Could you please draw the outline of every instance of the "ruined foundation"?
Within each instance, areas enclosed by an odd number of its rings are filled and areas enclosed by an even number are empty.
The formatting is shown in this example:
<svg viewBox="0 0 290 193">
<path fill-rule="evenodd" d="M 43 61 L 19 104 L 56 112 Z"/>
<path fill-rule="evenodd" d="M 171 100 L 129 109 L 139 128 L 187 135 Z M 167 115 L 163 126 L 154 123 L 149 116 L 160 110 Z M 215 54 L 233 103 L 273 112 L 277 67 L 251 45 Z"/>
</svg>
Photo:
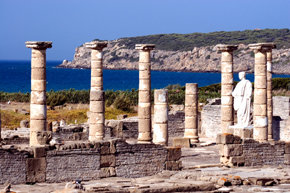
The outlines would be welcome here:
<svg viewBox="0 0 290 193">
<path fill-rule="evenodd" d="M 30 114 L 30 146 L 46 145 L 49 135 L 46 131 L 46 113 L 47 109 L 46 104 L 46 49 L 52 47 L 52 42 L 39 42 L 29 41 L 25 43 L 27 48 L 32 48 L 31 65 L 31 91 Z"/>
</svg>

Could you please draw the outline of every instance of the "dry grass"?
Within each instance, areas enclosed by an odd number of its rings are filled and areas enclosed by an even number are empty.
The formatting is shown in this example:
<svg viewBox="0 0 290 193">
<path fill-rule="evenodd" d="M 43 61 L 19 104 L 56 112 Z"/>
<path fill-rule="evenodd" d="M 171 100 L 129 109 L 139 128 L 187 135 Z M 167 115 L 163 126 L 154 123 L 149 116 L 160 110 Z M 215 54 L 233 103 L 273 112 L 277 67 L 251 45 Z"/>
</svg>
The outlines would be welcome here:
<svg viewBox="0 0 290 193">
<path fill-rule="evenodd" d="M 71 110 L 62 109 L 58 110 L 48 110 L 47 113 L 47 120 L 50 121 L 56 121 L 65 120 L 67 124 L 72 124 L 77 123 L 79 124 L 87 122 L 87 113 L 88 109 L 75 109 Z M 29 115 L 25 115 L 18 113 L 15 112 L 11 110 L 1 110 L 1 115 L 2 127 L 5 128 L 13 129 L 19 127 L 21 119 L 22 120 L 29 120 Z M 105 118 L 108 119 L 116 119 L 118 115 L 122 114 L 126 114 L 130 117 L 131 116 L 135 116 L 138 114 L 136 113 L 130 113 L 110 107 L 106 109 L 105 114 Z"/>
<path fill-rule="evenodd" d="M 273 90 L 272 92 L 274 97 L 275 96 L 290 96 L 290 90 L 280 89 L 278 90 Z"/>
</svg>

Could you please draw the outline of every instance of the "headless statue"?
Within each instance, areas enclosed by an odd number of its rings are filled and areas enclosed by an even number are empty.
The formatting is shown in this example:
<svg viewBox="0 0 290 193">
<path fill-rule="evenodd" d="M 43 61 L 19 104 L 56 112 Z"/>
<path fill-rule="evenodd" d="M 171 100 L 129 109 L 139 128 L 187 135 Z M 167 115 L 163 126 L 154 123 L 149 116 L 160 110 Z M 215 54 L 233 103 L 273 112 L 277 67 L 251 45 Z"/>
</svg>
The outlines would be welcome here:
<svg viewBox="0 0 290 193">
<path fill-rule="evenodd" d="M 245 79 L 245 72 L 240 72 L 239 75 L 240 82 L 237 84 L 233 92 L 232 91 L 232 95 L 234 98 L 234 110 L 237 111 L 237 125 L 242 127 L 246 127 L 249 126 L 250 120 L 250 111 L 251 103 L 252 89 L 252 85 L 250 81 Z"/>
</svg>

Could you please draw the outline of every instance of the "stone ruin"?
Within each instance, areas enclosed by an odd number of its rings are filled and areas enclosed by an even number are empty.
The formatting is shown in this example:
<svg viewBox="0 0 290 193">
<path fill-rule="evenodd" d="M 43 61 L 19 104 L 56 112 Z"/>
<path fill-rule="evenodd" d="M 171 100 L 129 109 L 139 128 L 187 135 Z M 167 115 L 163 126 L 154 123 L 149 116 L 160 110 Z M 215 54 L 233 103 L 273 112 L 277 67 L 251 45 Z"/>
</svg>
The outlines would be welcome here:
<svg viewBox="0 0 290 193">
<path fill-rule="evenodd" d="M 22 137 L 2 138 L 0 150 L 0 185 L 8 181 L 14 184 L 44 182 L 59 182 L 77 180 L 92 180 L 109 177 L 118 177 L 135 178 L 153 175 L 165 170 L 177 171 L 182 169 L 181 156 L 181 148 L 199 146 L 201 139 L 215 138 L 220 150 L 219 152 L 221 164 L 227 166 L 237 166 L 290 165 L 290 145 L 289 141 L 290 131 L 290 102 L 289 97 L 272 97 L 271 83 L 272 79 L 271 67 L 272 59 L 272 50 L 276 46 L 271 43 L 262 43 L 248 45 L 255 52 L 255 80 L 253 110 L 253 130 L 231 129 L 235 121 L 232 92 L 233 88 L 233 51 L 237 49 L 237 45 L 217 45 L 217 49 L 221 52 L 221 99 L 212 100 L 204 106 L 200 115 L 198 109 L 198 85 L 194 83 L 186 83 L 184 111 L 169 111 L 168 104 L 168 91 L 164 89 L 154 90 L 154 115 L 151 111 L 151 85 L 150 52 L 156 46 L 152 44 L 137 44 L 136 48 L 139 52 L 139 87 L 138 118 L 128 118 L 120 120 L 105 120 L 105 116 L 102 63 L 102 51 L 108 43 L 95 41 L 84 44 L 91 49 L 91 78 L 89 124 L 76 126 L 61 126 L 56 122 L 52 122 L 51 129 L 47 128 L 46 113 L 46 49 L 52 47 L 52 42 L 26 42 L 27 48 L 32 48 L 31 67 L 31 93 L 29 137 Z"/>
</svg>

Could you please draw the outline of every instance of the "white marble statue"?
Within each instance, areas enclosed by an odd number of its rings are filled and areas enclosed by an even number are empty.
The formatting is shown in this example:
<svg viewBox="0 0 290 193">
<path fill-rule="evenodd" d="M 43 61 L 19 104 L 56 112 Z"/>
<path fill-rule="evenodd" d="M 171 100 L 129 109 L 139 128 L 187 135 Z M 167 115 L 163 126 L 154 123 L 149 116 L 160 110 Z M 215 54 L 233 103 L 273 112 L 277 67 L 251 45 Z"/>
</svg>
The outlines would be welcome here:
<svg viewBox="0 0 290 193">
<path fill-rule="evenodd" d="M 233 92 L 232 91 L 232 95 L 234 98 L 234 108 L 237 112 L 237 125 L 242 127 L 246 127 L 249 126 L 250 120 L 250 111 L 251 101 L 252 89 L 252 85 L 250 81 L 246 79 L 245 78 L 245 72 L 240 72 L 239 75 L 240 82 L 237 84 Z"/>
</svg>

